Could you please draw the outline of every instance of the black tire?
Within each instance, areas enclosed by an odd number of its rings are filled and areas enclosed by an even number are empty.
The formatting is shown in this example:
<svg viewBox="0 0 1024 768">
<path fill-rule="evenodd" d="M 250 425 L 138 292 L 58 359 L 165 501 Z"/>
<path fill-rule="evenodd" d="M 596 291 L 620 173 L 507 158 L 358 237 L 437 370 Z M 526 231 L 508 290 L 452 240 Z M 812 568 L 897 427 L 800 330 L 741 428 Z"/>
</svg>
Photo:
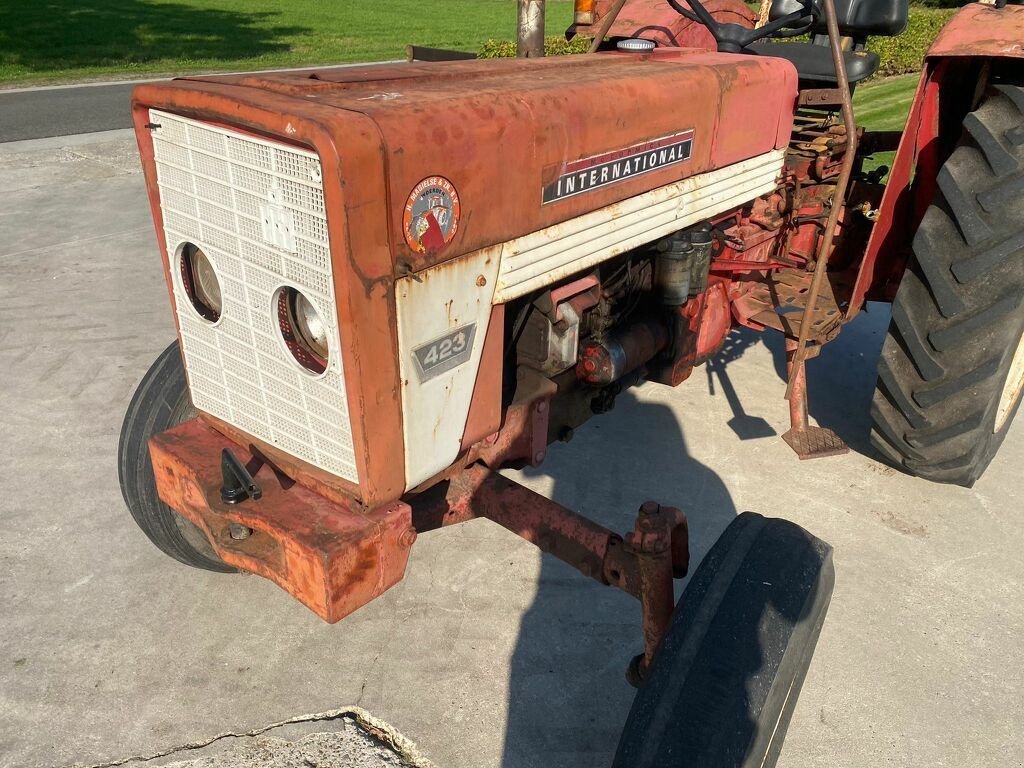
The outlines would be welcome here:
<svg viewBox="0 0 1024 768">
<path fill-rule="evenodd" d="M 144 376 L 131 401 L 123 422 L 118 449 L 119 482 L 124 500 L 135 521 L 150 540 L 163 552 L 184 564 L 207 570 L 228 573 L 237 571 L 218 557 L 206 537 L 198 527 L 175 512 L 158 498 L 147 441 L 151 436 L 192 418 L 196 413 L 189 396 L 186 378 L 178 342 L 165 349 Z"/>
<path fill-rule="evenodd" d="M 914 257 L 900 284 L 879 365 L 877 387 L 872 407 L 872 444 L 892 464 L 909 473 L 933 481 L 972 487 L 994 457 L 1020 404 L 1019 387 L 1015 399 L 1011 394 L 1024 362 L 1024 204 L 1024 87 L 1002 84 L 989 91 L 978 108 L 965 118 L 963 139 L 939 172 L 937 196 L 927 211 L 913 242 Z"/>
<path fill-rule="evenodd" d="M 746 512 L 734 520 L 704 558 L 679 602 L 669 633 L 650 670 L 647 684 L 638 691 L 621 737 L 613 768 L 770 768 L 775 765 L 830 602 L 835 579 L 830 546 L 791 522 Z"/>
</svg>

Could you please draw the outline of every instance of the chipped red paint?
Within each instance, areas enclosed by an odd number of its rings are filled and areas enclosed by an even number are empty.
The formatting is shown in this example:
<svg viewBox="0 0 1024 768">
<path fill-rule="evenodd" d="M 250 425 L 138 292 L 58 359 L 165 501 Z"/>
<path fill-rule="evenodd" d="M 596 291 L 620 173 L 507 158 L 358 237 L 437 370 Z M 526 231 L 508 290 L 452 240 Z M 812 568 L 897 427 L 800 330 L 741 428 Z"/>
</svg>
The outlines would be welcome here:
<svg viewBox="0 0 1024 768">
<path fill-rule="evenodd" d="M 658 46 L 716 49 L 716 43 L 706 27 L 683 17 L 664 0 L 627 0 L 608 32 L 610 38 L 641 38 L 654 41 Z M 733 23 L 752 28 L 757 16 L 745 3 L 734 0 L 705 0 L 704 5 L 717 20 L 723 23 Z M 594 25 L 576 27 L 577 35 L 593 37 L 616 0 L 596 0 L 594 4 Z"/>
<path fill-rule="evenodd" d="M 480 518 L 489 519 L 602 584 L 614 586 L 639 599 L 641 604 L 644 651 L 639 667 L 641 677 L 653 659 L 667 631 L 675 604 L 673 579 L 686 576 L 689 564 L 689 542 L 686 516 L 678 509 L 647 501 L 640 509 L 633 530 L 624 537 L 496 473 L 476 464 L 453 478 L 444 494 L 413 501 L 413 520 L 417 531 L 421 532 Z"/>
<path fill-rule="evenodd" d="M 389 65 L 316 72 L 221 76 L 175 82 L 176 88 L 220 88 L 248 101 L 283 98 L 295 109 L 310 107 L 334 112 L 339 124 L 358 114 L 373 122 L 380 144 L 378 176 L 384 174 L 396 200 L 390 201 L 390 241 L 395 259 L 408 262 L 414 270 L 525 235 L 660 186 L 784 146 L 788 140 L 797 79 L 790 63 L 776 59 L 731 56 L 707 51 L 663 49 L 649 55 L 600 54 L 563 57 Z M 565 163 L 691 129 L 696 133 L 690 160 L 541 207 L 541 191 Z M 443 175 L 458 189 L 463 223 L 451 244 L 438 255 L 419 253 L 406 246 L 402 223 L 406 196 L 426 175 Z M 643 121 L 621 120 L 621 103 L 643 113 Z M 701 110 L 678 111 L 679 103 L 701 103 Z M 735 127 L 727 133 L 715 129 L 721 124 Z"/>
<path fill-rule="evenodd" d="M 957 56 L 1003 58 L 1024 58 L 1024 6 L 1008 4 L 1002 8 L 978 3 L 971 3 L 962 8 L 943 28 L 926 55 L 928 59 Z"/>
<path fill-rule="evenodd" d="M 270 578 L 329 623 L 337 622 L 403 579 L 411 543 L 415 540 L 410 507 L 399 500 L 368 511 L 352 499 L 343 504 L 319 495 L 275 471 L 264 462 L 253 476 L 263 491 L 261 499 L 230 505 L 220 501 L 220 453 L 228 447 L 245 463 L 257 458 L 197 418 L 157 435 L 149 441 L 159 498 L 200 527 L 220 557 L 228 564 Z M 231 522 L 253 530 L 247 538 L 237 540 L 230 537 Z"/>
</svg>

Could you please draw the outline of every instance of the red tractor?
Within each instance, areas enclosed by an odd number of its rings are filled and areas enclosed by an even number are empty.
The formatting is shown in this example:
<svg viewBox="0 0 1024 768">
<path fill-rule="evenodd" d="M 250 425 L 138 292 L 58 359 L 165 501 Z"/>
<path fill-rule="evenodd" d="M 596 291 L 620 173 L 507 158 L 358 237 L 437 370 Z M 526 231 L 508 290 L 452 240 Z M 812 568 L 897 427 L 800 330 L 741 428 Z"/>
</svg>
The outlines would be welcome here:
<svg viewBox="0 0 1024 768">
<path fill-rule="evenodd" d="M 158 547 L 183 563 L 213 570 L 254 572 L 271 579 L 330 623 L 341 619 L 400 581 L 418 534 L 478 517 L 489 518 L 598 581 L 634 595 L 642 606 L 644 647 L 627 672 L 639 691 L 614 765 L 773 765 L 827 609 L 834 579 L 829 546 L 792 524 L 747 513 L 736 518 L 699 566 L 677 605 L 672 581 L 688 572 L 687 518 L 677 509 L 647 502 L 624 537 L 497 474 L 500 468 L 540 464 L 550 448 L 642 379 L 675 387 L 717 352 L 737 325 L 785 335 L 791 429 L 784 437 L 801 459 L 846 451 L 835 433 L 808 424 L 805 364 L 873 299 L 894 305 L 873 407 L 875 445 L 888 462 L 929 480 L 971 485 L 990 462 L 1020 404 L 1024 366 L 1024 6 L 969 4 L 953 18 L 930 50 L 903 135 L 864 132 L 854 121 L 850 92 L 879 66 L 864 39 L 903 31 L 908 0 L 778 0 L 758 18 L 737 0 L 577 0 L 574 33 L 594 38 L 593 54 L 551 59 L 448 62 L 183 79 L 139 86 L 133 96 L 134 120 L 178 337 L 143 378 L 125 419 L 118 456 L 122 491 L 135 520 Z M 866 158 L 895 150 L 892 171 L 864 170 Z"/>
</svg>

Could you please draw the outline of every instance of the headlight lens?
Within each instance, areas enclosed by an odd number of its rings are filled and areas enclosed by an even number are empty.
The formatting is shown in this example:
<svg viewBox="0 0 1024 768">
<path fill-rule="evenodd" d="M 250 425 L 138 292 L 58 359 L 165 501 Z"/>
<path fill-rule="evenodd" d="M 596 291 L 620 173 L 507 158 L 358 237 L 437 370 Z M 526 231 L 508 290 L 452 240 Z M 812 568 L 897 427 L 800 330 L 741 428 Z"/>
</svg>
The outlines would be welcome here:
<svg viewBox="0 0 1024 768">
<path fill-rule="evenodd" d="M 220 284 L 211 262 L 204 252 L 193 243 L 185 243 L 180 250 L 180 267 L 182 282 L 190 302 L 199 315 L 209 322 L 218 322 L 222 309 L 222 296 Z"/>
<path fill-rule="evenodd" d="M 317 375 L 326 371 L 329 355 L 329 347 L 327 327 L 323 319 L 312 302 L 299 291 L 291 287 L 282 287 L 278 293 L 277 308 L 279 325 L 283 340 L 295 360 L 305 369 Z"/>
</svg>

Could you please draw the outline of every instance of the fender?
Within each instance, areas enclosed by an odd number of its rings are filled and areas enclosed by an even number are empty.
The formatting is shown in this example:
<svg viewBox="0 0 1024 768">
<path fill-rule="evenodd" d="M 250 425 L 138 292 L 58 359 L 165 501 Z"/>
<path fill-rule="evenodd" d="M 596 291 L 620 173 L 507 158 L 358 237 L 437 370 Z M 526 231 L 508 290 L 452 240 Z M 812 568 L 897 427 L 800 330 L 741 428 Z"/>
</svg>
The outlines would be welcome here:
<svg viewBox="0 0 1024 768">
<path fill-rule="evenodd" d="M 960 124 L 987 80 L 986 67 L 994 61 L 1024 58 L 1024 5 L 1000 7 L 977 3 L 963 7 L 945 26 L 927 54 L 923 71 L 889 177 L 874 228 L 870 237 L 848 313 L 850 317 L 856 314 L 867 299 L 892 300 L 910 255 L 912 239 L 934 195 L 938 170 L 952 151 L 960 135 Z"/>
<path fill-rule="evenodd" d="M 1010 58 L 1024 58 L 1024 7 L 1017 5 L 1008 5 L 1002 8 L 982 3 L 976 3 L 966 6 L 945 25 L 926 56 L 929 61 L 943 57 L 958 56 Z"/>
</svg>

